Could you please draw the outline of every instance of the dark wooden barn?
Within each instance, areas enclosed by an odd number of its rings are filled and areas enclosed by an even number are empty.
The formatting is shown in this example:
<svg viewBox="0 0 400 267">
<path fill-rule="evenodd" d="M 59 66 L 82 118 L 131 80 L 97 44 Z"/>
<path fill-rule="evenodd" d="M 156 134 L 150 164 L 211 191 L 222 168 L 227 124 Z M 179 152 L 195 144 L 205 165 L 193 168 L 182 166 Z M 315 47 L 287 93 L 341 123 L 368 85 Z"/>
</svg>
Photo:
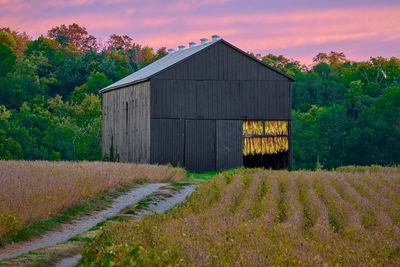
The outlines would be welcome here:
<svg viewBox="0 0 400 267">
<path fill-rule="evenodd" d="M 103 114 L 102 137 L 103 155 L 112 155 L 121 162 L 137 162 L 157 164 L 168 164 L 183 166 L 190 171 L 200 172 L 233 168 L 242 166 L 253 167 L 257 166 L 278 169 L 290 169 L 292 164 L 291 111 L 291 84 L 293 78 L 260 61 L 217 36 L 213 36 L 213 40 L 209 42 L 204 38 L 199 46 L 191 43 L 189 48 L 180 47 L 178 51 L 169 51 L 168 55 L 100 91 L 103 95 Z M 275 130 L 267 131 L 268 125 L 277 125 L 286 129 L 281 131 Z M 246 123 L 255 129 L 243 129 Z"/>
</svg>

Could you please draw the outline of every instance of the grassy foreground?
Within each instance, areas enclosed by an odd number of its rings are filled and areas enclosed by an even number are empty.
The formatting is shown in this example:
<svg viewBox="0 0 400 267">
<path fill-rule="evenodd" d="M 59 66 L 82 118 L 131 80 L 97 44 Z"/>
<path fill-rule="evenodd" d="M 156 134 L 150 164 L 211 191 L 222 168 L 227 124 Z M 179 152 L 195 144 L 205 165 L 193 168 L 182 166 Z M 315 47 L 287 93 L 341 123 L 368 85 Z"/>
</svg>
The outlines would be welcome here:
<svg viewBox="0 0 400 267">
<path fill-rule="evenodd" d="M 177 207 L 166 214 L 148 215 L 138 222 L 121 222 L 105 228 L 99 236 L 89 243 L 83 253 L 82 265 L 112 265 L 123 266 L 130 265 L 153 266 L 176 265 L 181 266 L 194 265 L 205 266 L 209 265 L 224 266 L 238 265 L 244 266 L 291 265 L 389 266 L 397 265 L 400 261 L 400 169 L 376 167 L 364 168 L 345 167 L 335 172 L 319 171 L 315 172 L 299 171 L 295 172 L 258 170 L 247 170 L 243 169 L 222 173 L 210 181 L 202 184 L 189 198 L 185 205 Z"/>
<path fill-rule="evenodd" d="M 84 201 L 92 199 L 98 194 L 136 183 L 153 182 L 178 182 L 187 177 L 184 169 L 164 166 L 102 162 L 58 162 L 36 161 L 0 161 L 0 239 L 14 235 L 23 227 L 42 219 L 51 218 L 70 207 L 71 208 L 85 204 Z"/>
</svg>

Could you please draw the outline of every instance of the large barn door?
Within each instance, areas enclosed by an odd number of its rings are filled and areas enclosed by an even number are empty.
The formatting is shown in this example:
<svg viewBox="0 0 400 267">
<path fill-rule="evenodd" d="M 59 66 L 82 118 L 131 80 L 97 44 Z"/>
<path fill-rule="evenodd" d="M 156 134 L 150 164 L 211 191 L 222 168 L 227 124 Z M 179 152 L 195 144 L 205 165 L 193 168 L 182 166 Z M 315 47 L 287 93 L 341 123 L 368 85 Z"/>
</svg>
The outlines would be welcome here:
<svg viewBox="0 0 400 267">
<path fill-rule="evenodd" d="M 188 171 L 195 172 L 202 172 L 211 171 L 215 170 L 216 165 L 215 164 L 216 160 L 215 155 L 215 140 L 216 124 L 214 120 L 186 120 L 185 139 L 185 166 Z"/>
<path fill-rule="evenodd" d="M 243 141 L 242 134 L 242 124 L 243 124 L 241 120 L 216 120 L 216 169 L 219 170 L 225 169 L 236 168 L 243 166 L 242 142 Z"/>
<path fill-rule="evenodd" d="M 182 166 L 184 162 L 184 120 L 172 119 L 151 119 L 151 164 L 171 164 L 174 166 L 180 165 Z"/>
</svg>

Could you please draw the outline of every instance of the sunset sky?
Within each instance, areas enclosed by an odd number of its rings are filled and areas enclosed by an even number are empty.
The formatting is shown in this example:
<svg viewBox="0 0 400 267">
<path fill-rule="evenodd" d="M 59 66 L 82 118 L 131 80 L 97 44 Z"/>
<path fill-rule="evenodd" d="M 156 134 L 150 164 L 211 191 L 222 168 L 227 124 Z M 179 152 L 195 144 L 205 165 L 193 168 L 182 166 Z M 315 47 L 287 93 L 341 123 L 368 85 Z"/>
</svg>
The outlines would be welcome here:
<svg viewBox="0 0 400 267">
<path fill-rule="evenodd" d="M 317 52 L 343 51 L 350 60 L 368 60 L 370 56 L 400 57 L 400 0 L 337 0 L 333 1 L 315 0 L 247 0 L 243 1 L 227 0 L 163 0 L 72 0 L 68 1 L 50 0 L 0 0 L 0 27 L 9 26 L 12 30 L 24 31 L 35 38 L 42 34 L 46 34 L 49 29 L 60 24 L 70 24 L 74 22 L 86 27 L 89 33 L 104 41 L 113 33 L 131 36 L 136 43 L 157 48 L 164 46 L 175 49 L 180 44 L 187 45 L 191 40 L 199 43 L 199 39 L 203 37 L 211 39 L 210 35 L 217 34 L 243 50 L 264 54 L 279 54 L 310 64 Z"/>
</svg>

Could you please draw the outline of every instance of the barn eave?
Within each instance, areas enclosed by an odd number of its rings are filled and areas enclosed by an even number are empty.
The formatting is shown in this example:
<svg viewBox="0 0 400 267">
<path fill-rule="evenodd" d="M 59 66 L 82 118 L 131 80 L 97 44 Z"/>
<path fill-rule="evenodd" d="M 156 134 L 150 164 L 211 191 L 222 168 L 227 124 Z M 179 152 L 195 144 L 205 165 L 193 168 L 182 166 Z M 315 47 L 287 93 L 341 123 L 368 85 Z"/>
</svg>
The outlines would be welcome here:
<svg viewBox="0 0 400 267">
<path fill-rule="evenodd" d="M 151 77 L 150 77 L 143 79 L 134 81 L 112 87 L 108 88 L 105 88 L 98 91 L 100 93 L 105 93 L 114 90 L 129 86 L 137 84 L 144 82 L 149 81 Z"/>
</svg>

